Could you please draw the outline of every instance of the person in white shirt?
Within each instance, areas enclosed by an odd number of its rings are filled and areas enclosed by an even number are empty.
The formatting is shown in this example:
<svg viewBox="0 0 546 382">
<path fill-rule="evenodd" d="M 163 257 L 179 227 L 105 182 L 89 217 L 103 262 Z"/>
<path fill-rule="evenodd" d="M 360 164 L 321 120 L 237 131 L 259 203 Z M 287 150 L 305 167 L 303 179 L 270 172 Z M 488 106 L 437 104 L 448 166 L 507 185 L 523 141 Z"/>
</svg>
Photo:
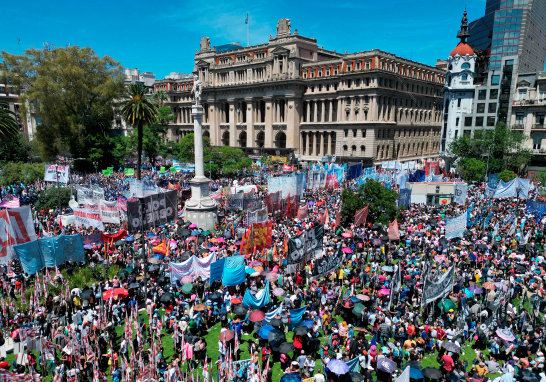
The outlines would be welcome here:
<svg viewBox="0 0 546 382">
<path fill-rule="evenodd" d="M 325 378 L 323 374 L 321 374 L 321 368 L 317 369 L 317 373 L 313 376 L 314 378 L 314 382 L 325 382 Z"/>
</svg>

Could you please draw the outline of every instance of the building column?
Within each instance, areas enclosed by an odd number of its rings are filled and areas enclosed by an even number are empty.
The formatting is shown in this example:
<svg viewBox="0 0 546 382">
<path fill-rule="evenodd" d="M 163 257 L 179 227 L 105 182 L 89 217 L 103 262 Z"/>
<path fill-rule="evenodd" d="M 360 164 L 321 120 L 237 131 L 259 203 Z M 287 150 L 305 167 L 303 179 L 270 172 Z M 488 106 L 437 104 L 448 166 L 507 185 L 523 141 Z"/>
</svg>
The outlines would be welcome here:
<svg viewBox="0 0 546 382">
<path fill-rule="evenodd" d="M 311 101 L 314 105 L 313 116 L 313 122 L 316 123 L 317 123 L 318 119 L 316 118 L 318 117 L 317 102 L 318 101 L 315 100 Z"/>
<path fill-rule="evenodd" d="M 330 132 L 326 132 L 324 137 L 326 145 L 326 155 L 331 155 L 331 141 Z"/>
<path fill-rule="evenodd" d="M 309 123 L 310 121 L 310 109 L 311 105 L 310 101 L 305 101 L 307 106 L 306 115 L 306 122 Z"/>
<path fill-rule="evenodd" d="M 286 148 L 295 148 L 298 152 L 301 146 L 299 138 L 300 134 L 300 121 L 301 105 L 301 101 L 297 100 L 293 97 L 287 97 L 285 100 L 285 110 L 284 108 L 285 115 L 284 122 L 287 126 L 286 131 Z"/>
<path fill-rule="evenodd" d="M 323 100 L 318 101 L 321 103 L 321 123 L 324 123 L 325 121 L 325 108 L 326 102 L 327 101 Z"/>
<path fill-rule="evenodd" d="M 343 121 L 343 97 L 337 99 L 338 104 L 337 115 L 337 122 L 339 122 Z"/>
<path fill-rule="evenodd" d="M 232 98 L 227 100 L 229 105 L 229 111 L 228 109 L 229 117 L 229 130 L 230 134 L 229 138 L 229 145 L 232 147 L 238 147 L 236 137 L 236 115 L 235 106 L 236 104 L 235 99 Z"/>
<path fill-rule="evenodd" d="M 272 127 L 274 110 L 273 109 L 274 104 L 273 101 L 272 96 L 264 96 L 265 106 L 265 135 L 264 148 L 270 148 L 274 147 L 273 142 L 273 131 Z"/>
<path fill-rule="evenodd" d="M 218 103 L 214 100 L 207 100 L 207 106 L 209 109 L 209 129 L 210 133 L 211 145 L 216 146 L 214 145 L 219 145 L 219 137 L 218 139 L 219 130 L 218 107 L 217 109 Z"/>
<path fill-rule="evenodd" d="M 255 143 L 254 118 L 254 102 L 252 97 L 246 97 L 245 99 L 247 106 L 246 115 L 246 126 L 247 138 L 247 142 L 246 147 L 255 147 Z"/>
</svg>

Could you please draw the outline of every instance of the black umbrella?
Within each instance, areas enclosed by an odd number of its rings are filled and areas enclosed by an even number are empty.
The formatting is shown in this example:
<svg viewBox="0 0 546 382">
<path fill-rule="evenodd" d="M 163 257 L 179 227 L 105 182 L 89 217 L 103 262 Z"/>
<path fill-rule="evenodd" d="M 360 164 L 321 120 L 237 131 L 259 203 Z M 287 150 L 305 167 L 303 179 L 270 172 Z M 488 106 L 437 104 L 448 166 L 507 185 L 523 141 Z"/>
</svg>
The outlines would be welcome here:
<svg viewBox="0 0 546 382">
<path fill-rule="evenodd" d="M 127 267 L 136 268 L 138 266 L 138 262 L 136 261 L 130 261 L 128 262 L 127 263 Z"/>
<path fill-rule="evenodd" d="M 355 372 L 349 372 L 349 375 L 351 379 L 351 381 L 355 382 L 359 382 L 363 380 L 364 378 L 361 373 Z"/>
<path fill-rule="evenodd" d="M 184 252 L 181 257 L 181 261 L 185 261 L 189 259 L 192 255 L 192 253 L 190 252 Z"/>
<path fill-rule="evenodd" d="M 159 299 L 160 302 L 167 303 L 174 301 L 175 298 L 173 293 L 169 292 L 162 294 Z"/>
<path fill-rule="evenodd" d="M 293 331 L 295 335 L 298 335 L 303 336 L 308 334 L 309 330 L 306 326 L 302 325 L 300 325 L 296 327 Z"/>
<path fill-rule="evenodd" d="M 209 298 L 212 300 L 218 299 L 222 297 L 222 294 L 220 292 L 216 291 L 209 295 Z"/>
<path fill-rule="evenodd" d="M 377 224 L 373 224 L 375 225 L 372 225 L 371 230 L 377 230 L 381 228 L 381 225 Z"/>
<path fill-rule="evenodd" d="M 129 285 L 129 289 L 137 289 L 142 287 L 140 283 L 132 283 Z"/>
<path fill-rule="evenodd" d="M 181 229 L 180 232 L 180 236 L 185 237 L 190 236 L 191 232 L 189 229 Z"/>
<path fill-rule="evenodd" d="M 485 249 L 488 247 L 484 244 L 481 243 L 476 246 L 480 249 Z"/>
<path fill-rule="evenodd" d="M 129 274 L 130 273 L 125 270 L 119 270 L 121 271 L 117 272 L 117 276 L 123 278 L 127 277 Z"/>
<path fill-rule="evenodd" d="M 146 269 L 146 271 L 151 272 L 155 272 L 153 271 L 159 270 L 160 267 L 157 265 L 154 264 L 149 266 Z"/>
<path fill-rule="evenodd" d="M 461 352 L 461 348 L 456 344 L 454 342 L 448 341 L 443 341 L 442 343 L 442 347 L 447 350 L 451 352 L 459 353 Z"/>
<path fill-rule="evenodd" d="M 258 321 L 260 322 L 255 322 L 254 325 L 254 330 L 257 334 L 258 333 L 260 328 L 265 325 L 263 321 Z"/>
<path fill-rule="evenodd" d="M 526 272 L 527 268 L 528 267 L 522 264 L 516 264 L 515 269 L 516 267 L 516 271 L 520 272 L 518 273 L 522 273 Z"/>
<path fill-rule="evenodd" d="M 284 332 L 283 334 L 280 330 L 274 329 L 275 330 L 271 330 L 268 334 L 268 341 L 272 347 L 277 349 L 278 350 L 279 345 L 283 342 L 285 341 Z"/>
<path fill-rule="evenodd" d="M 239 316 L 243 316 L 247 314 L 249 308 L 242 304 L 237 304 L 233 310 L 235 314 Z"/>
<path fill-rule="evenodd" d="M 88 300 L 94 295 L 92 290 L 85 290 L 87 291 L 83 291 L 80 296 L 82 300 Z"/>
<path fill-rule="evenodd" d="M 295 347 L 294 347 L 293 343 L 285 342 L 279 346 L 278 351 L 281 353 L 287 354 L 293 351 L 294 351 Z"/>
<path fill-rule="evenodd" d="M 537 382 L 541 380 L 541 376 L 537 374 L 528 369 L 520 369 L 518 373 L 518 380 L 523 380 L 527 382 Z"/>
<path fill-rule="evenodd" d="M 271 319 L 269 324 L 275 327 L 281 327 L 282 325 L 282 321 L 279 319 L 274 318 L 272 319 Z"/>
<path fill-rule="evenodd" d="M 382 236 L 379 238 L 383 241 L 389 241 L 389 237 L 387 236 Z"/>
<path fill-rule="evenodd" d="M 433 367 L 427 367 L 422 370 L 424 376 L 429 379 L 435 379 L 433 380 L 442 379 L 443 377 L 443 375 L 441 371 Z"/>
<path fill-rule="evenodd" d="M 408 367 L 409 367 L 421 370 L 422 369 L 422 365 L 417 361 L 409 361 L 404 364 L 403 364 L 401 369 L 403 370 Z"/>
</svg>

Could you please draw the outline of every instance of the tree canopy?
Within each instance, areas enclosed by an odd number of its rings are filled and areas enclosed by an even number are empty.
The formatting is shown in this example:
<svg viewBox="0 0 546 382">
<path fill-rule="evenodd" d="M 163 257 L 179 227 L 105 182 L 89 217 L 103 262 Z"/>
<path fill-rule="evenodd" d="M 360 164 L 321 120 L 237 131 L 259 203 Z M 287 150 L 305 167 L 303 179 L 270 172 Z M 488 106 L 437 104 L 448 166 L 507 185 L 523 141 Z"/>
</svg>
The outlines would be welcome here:
<svg viewBox="0 0 546 382">
<path fill-rule="evenodd" d="M 484 170 L 480 180 L 484 179 L 485 173 L 499 173 L 505 170 L 511 170 L 517 174 L 521 174 L 526 171 L 526 167 L 530 162 L 533 153 L 528 149 L 524 148 L 524 144 L 527 139 L 521 132 L 509 129 L 504 123 L 499 123 L 495 128 L 476 130 L 473 136 L 463 135 L 455 139 L 450 145 L 450 151 L 455 155 L 458 160 L 458 164 L 462 174 L 466 173 L 471 178 L 464 178 L 467 180 L 477 180 L 481 171 L 482 166 L 479 162 L 483 163 Z"/>
<path fill-rule="evenodd" d="M 100 158 L 101 166 L 112 159 L 104 155 L 112 150 L 112 142 L 108 137 L 114 114 L 115 101 L 120 99 L 124 91 L 124 81 L 123 68 L 109 56 L 100 57 L 89 47 L 68 46 L 54 49 L 28 49 L 21 55 L 15 55 L 2 51 L 2 80 L 20 87 L 24 85 L 27 89 L 21 96 L 23 107 L 22 114 L 26 116 L 28 111 L 40 115 L 42 123 L 37 129 L 36 139 L 39 143 L 42 156 L 45 160 L 50 159 L 61 153 L 70 152 L 72 157 L 90 158 L 94 153 L 95 159 L 102 153 Z"/>
<path fill-rule="evenodd" d="M 380 222 L 386 225 L 396 219 L 400 219 L 402 208 L 397 208 L 397 203 L 398 195 L 396 191 L 384 187 L 380 182 L 373 180 L 368 180 L 361 186 L 356 193 L 350 188 L 345 189 L 342 193 L 342 207 L 341 216 L 346 225 L 347 224 L 354 222 L 355 212 L 369 205 L 367 221 Z"/>
</svg>

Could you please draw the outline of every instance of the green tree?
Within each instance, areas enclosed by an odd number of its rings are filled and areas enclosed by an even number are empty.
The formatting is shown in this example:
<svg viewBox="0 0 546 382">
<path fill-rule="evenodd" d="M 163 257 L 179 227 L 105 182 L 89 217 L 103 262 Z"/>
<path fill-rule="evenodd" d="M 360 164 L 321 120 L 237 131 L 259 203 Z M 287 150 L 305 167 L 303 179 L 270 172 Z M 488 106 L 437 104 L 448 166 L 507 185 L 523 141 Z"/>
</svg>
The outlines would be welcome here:
<svg viewBox="0 0 546 382">
<path fill-rule="evenodd" d="M 153 93 L 151 98 L 153 103 L 155 104 L 158 109 L 163 108 L 165 103 L 169 98 L 167 94 L 164 91 L 160 90 Z"/>
<path fill-rule="evenodd" d="M 121 166 L 125 166 L 125 160 L 133 154 L 132 146 L 130 142 L 130 138 L 125 136 L 118 136 L 114 138 L 113 137 L 114 147 L 112 154 L 115 165 Z"/>
<path fill-rule="evenodd" d="M 0 183 L 3 185 L 10 185 L 23 183 L 24 184 L 30 184 L 43 179 L 45 168 L 45 164 L 37 163 L 32 164 L 26 163 L 17 162 L 13 163 L 6 163 L 2 166 L 1 170 Z"/>
<path fill-rule="evenodd" d="M 0 142 L 0 162 L 25 162 L 32 161 L 32 157 L 33 151 L 25 135 L 18 134 L 10 140 L 4 140 Z"/>
<path fill-rule="evenodd" d="M 508 182 L 515 178 L 516 178 L 517 175 L 512 171 L 508 170 L 504 170 L 498 174 L 498 178 L 504 181 L 504 182 Z"/>
<path fill-rule="evenodd" d="M 228 146 L 223 146 L 219 148 L 214 150 L 218 153 L 220 163 L 213 159 L 214 163 L 219 163 L 220 169 L 223 174 L 236 174 L 246 169 L 250 169 L 252 165 L 252 160 L 244 155 L 244 153 L 241 149 Z"/>
<path fill-rule="evenodd" d="M 8 80 L 16 86 L 27 85 L 27 90 L 21 96 L 23 107 L 22 114 L 26 116 L 29 111 L 41 116 L 42 124 L 38 127 L 36 136 L 44 159 L 51 159 L 60 153 L 70 152 L 73 157 L 89 158 L 95 148 L 95 157 L 99 151 L 107 152 L 109 144 L 107 139 L 89 140 L 88 135 L 100 135 L 107 136 L 114 116 L 114 105 L 124 92 L 124 81 L 123 68 L 109 56 L 100 57 L 91 49 L 87 47 L 70 46 L 62 48 L 28 49 L 21 55 L 15 55 L 2 51 L 2 64 L 1 75 L 4 81 Z M 104 146 L 92 147 L 93 142 Z"/>
<path fill-rule="evenodd" d="M 542 185 L 542 186 L 546 186 L 546 170 L 542 170 L 537 174 L 535 176 L 535 180 L 539 181 Z"/>
<path fill-rule="evenodd" d="M 51 187 L 46 190 L 40 192 L 36 201 L 35 206 L 37 210 L 45 210 L 54 209 L 58 207 L 59 203 L 59 194 L 60 198 L 61 208 L 66 208 L 70 200 L 71 194 L 70 188 L 60 186 L 58 190 L 56 186 Z"/>
<path fill-rule="evenodd" d="M 10 110 L 8 102 L 4 101 L 0 101 L 0 137 L 4 142 L 18 135 L 19 126 L 16 121 L 17 116 L 14 112 Z M 2 82 L 5 84 L 6 82 Z"/>
<path fill-rule="evenodd" d="M 175 146 L 173 154 L 176 156 L 179 161 L 186 163 L 193 163 L 195 159 L 194 144 L 194 134 L 190 133 L 183 137 Z M 209 137 L 203 137 L 203 147 L 205 162 L 209 161 L 208 160 L 207 156 L 210 155 L 211 150 L 210 139 Z"/>
<path fill-rule="evenodd" d="M 127 93 L 127 100 L 122 110 L 122 118 L 129 124 L 135 127 L 137 131 L 137 179 L 141 180 L 141 165 L 143 146 L 143 126 L 151 124 L 155 121 L 157 114 L 157 109 L 154 104 L 145 98 L 146 88 L 141 84 L 130 84 Z"/>
<path fill-rule="evenodd" d="M 524 172 L 531 159 L 532 155 L 531 151 L 523 147 L 527 139 L 521 132 L 510 130 L 504 123 L 500 123 L 493 129 L 483 129 L 475 131 L 473 137 L 467 135 L 463 135 L 454 140 L 450 145 L 449 150 L 457 157 L 459 167 L 464 166 L 463 162 L 471 158 L 486 162 L 487 173 L 498 173 L 506 169 L 511 170 L 519 174 Z M 466 163 L 467 170 L 471 163 Z"/>
<path fill-rule="evenodd" d="M 361 186 L 355 194 L 349 187 L 342 192 L 342 208 L 341 215 L 345 225 L 354 222 L 355 212 L 369 205 L 368 210 L 367 221 L 387 224 L 396 219 L 400 220 L 402 208 L 397 208 L 397 203 L 398 195 L 396 191 L 383 187 L 380 182 L 373 180 L 368 180 Z"/>
<path fill-rule="evenodd" d="M 465 158 L 460 160 L 459 165 L 459 171 L 465 181 L 469 181 L 480 182 L 484 179 L 486 171 L 486 163 L 482 160 L 474 158 Z"/>
</svg>

